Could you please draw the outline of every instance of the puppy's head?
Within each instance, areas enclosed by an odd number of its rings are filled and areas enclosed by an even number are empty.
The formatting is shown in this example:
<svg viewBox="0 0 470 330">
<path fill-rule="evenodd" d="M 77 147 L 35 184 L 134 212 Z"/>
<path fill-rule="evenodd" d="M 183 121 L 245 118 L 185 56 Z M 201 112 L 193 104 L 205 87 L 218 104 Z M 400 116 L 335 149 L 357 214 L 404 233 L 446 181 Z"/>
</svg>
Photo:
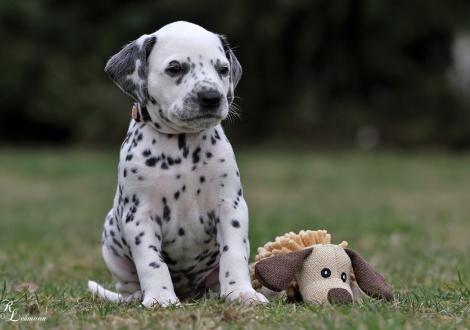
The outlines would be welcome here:
<svg viewBox="0 0 470 330">
<path fill-rule="evenodd" d="M 125 46 L 122 50 L 111 58 L 106 65 L 105 71 L 121 90 L 143 105 L 147 107 L 151 120 L 155 122 L 157 127 L 166 127 L 180 133 L 200 131 L 216 125 L 226 118 L 236 85 L 241 77 L 242 70 L 238 61 L 224 37 L 210 32 L 195 24 L 184 22 L 176 22 L 165 26 L 153 34 L 143 36 Z"/>
</svg>

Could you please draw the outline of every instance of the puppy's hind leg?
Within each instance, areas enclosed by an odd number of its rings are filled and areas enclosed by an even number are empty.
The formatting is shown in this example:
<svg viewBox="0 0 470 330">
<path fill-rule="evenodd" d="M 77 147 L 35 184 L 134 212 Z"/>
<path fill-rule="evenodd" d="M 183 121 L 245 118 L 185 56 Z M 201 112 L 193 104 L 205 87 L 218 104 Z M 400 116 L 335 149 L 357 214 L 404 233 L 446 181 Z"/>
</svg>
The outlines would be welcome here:
<svg viewBox="0 0 470 330">
<path fill-rule="evenodd" d="M 119 279 L 115 278 L 116 282 L 116 289 L 118 293 L 122 295 L 122 299 L 127 303 L 136 302 L 141 302 L 142 300 L 142 294 L 139 283 L 133 282 L 121 282 Z"/>
<path fill-rule="evenodd" d="M 131 261 L 117 253 L 117 251 L 104 244 L 102 247 L 103 258 L 116 283 L 116 288 L 117 292 L 105 289 L 104 287 L 93 281 L 88 281 L 88 289 L 93 295 L 112 302 L 124 302 L 141 301 L 142 297 L 138 277 L 134 265 Z"/>
</svg>

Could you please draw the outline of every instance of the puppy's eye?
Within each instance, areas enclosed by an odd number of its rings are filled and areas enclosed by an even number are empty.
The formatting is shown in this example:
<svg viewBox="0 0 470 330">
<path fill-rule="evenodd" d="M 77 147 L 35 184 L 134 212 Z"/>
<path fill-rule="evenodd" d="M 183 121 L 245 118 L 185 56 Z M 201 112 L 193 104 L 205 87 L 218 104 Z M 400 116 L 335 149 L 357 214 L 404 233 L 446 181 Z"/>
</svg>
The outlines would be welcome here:
<svg viewBox="0 0 470 330">
<path fill-rule="evenodd" d="M 172 77 L 178 75 L 182 72 L 182 66 L 179 62 L 175 61 L 171 61 L 165 71 L 168 75 Z"/>
<path fill-rule="evenodd" d="M 321 276 L 324 278 L 329 278 L 331 275 L 331 270 L 328 268 L 323 268 L 321 271 Z"/>
<path fill-rule="evenodd" d="M 223 76 L 224 76 L 228 75 L 229 71 L 229 67 L 227 66 L 222 66 L 218 68 L 218 73 Z"/>
<path fill-rule="evenodd" d="M 347 278 L 347 274 L 344 272 L 342 272 L 341 277 L 342 281 L 345 282 L 346 282 Z"/>
</svg>

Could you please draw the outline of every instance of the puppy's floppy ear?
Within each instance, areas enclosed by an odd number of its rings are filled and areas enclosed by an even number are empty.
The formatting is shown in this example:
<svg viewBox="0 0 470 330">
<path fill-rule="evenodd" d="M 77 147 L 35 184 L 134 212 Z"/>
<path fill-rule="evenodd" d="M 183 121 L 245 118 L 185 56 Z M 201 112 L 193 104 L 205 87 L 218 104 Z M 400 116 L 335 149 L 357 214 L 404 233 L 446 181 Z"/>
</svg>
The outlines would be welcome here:
<svg viewBox="0 0 470 330">
<path fill-rule="evenodd" d="M 313 248 L 310 248 L 302 250 L 288 253 L 267 258 L 258 262 L 255 266 L 255 277 L 262 285 L 271 290 L 278 292 L 286 289 L 301 267 L 304 261 L 312 252 Z"/>
<path fill-rule="evenodd" d="M 350 249 L 346 248 L 345 251 L 348 255 L 350 257 L 354 273 L 357 283 L 362 291 L 363 291 L 368 295 L 372 297 L 380 299 L 393 300 L 393 291 L 389 284 L 385 280 L 382 276 L 378 273 L 356 252 Z"/>
<path fill-rule="evenodd" d="M 122 91 L 143 105 L 147 104 L 149 97 L 147 86 L 148 75 L 149 71 L 148 58 L 158 38 L 152 35 L 145 35 L 123 47 L 120 51 L 109 59 L 105 67 L 105 72 Z"/>
<path fill-rule="evenodd" d="M 229 93 L 229 98 L 233 98 L 235 88 L 240 80 L 242 75 L 242 68 L 239 62 L 234 53 L 231 49 L 226 37 L 222 35 L 218 35 L 222 45 L 224 51 L 226 56 L 229 61 L 230 65 L 230 77 L 231 85 Z"/>
</svg>

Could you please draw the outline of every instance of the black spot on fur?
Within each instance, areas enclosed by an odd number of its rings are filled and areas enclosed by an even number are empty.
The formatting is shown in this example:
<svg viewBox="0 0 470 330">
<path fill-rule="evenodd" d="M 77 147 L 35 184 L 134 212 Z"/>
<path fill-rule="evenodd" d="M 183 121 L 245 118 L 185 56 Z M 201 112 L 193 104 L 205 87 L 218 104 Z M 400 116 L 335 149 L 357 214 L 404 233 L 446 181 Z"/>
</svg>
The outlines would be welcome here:
<svg viewBox="0 0 470 330">
<path fill-rule="evenodd" d="M 179 149 L 183 149 L 186 145 L 186 134 L 179 134 L 178 137 L 178 147 Z"/>
<path fill-rule="evenodd" d="M 138 245 L 141 243 L 141 239 L 139 239 L 143 236 L 144 236 L 145 233 L 144 232 L 140 232 L 135 238 L 135 244 Z"/>
<path fill-rule="evenodd" d="M 150 157 L 152 158 L 148 158 L 145 162 L 146 165 L 150 167 L 154 167 L 159 160 L 159 158 L 155 157 Z"/>
<path fill-rule="evenodd" d="M 112 239 L 114 240 L 112 240 L 115 245 L 122 249 L 122 247 L 121 243 L 114 238 Z"/>
<path fill-rule="evenodd" d="M 132 202 L 137 206 L 138 206 L 140 202 L 136 195 L 137 194 L 133 194 L 132 198 Z"/>
<path fill-rule="evenodd" d="M 151 262 L 150 264 L 149 262 L 149 266 L 152 268 L 156 269 L 160 267 L 160 264 L 159 264 L 155 262 Z"/>
<path fill-rule="evenodd" d="M 171 211 L 169 207 L 166 203 L 166 199 L 164 197 L 163 202 L 164 206 L 163 211 L 163 219 L 167 222 L 169 222 L 171 217 Z"/>
<path fill-rule="evenodd" d="M 200 160 L 200 154 L 199 156 L 201 149 L 200 147 L 197 147 L 194 151 L 192 155 L 193 164 L 195 164 L 199 162 Z"/>
<path fill-rule="evenodd" d="M 119 253 L 117 251 L 114 247 L 115 246 L 110 246 L 108 247 L 112 250 L 113 254 L 117 257 L 120 257 Z"/>
<path fill-rule="evenodd" d="M 154 245 L 149 245 L 148 248 L 154 250 L 152 251 L 158 252 L 158 248 Z"/>
<path fill-rule="evenodd" d="M 240 224 L 238 220 L 234 219 L 231 221 L 231 225 L 235 228 L 239 228 L 240 226 Z"/>
<path fill-rule="evenodd" d="M 178 232 L 179 236 L 184 236 L 185 234 L 185 232 L 183 228 L 181 227 L 180 227 Z"/>
<path fill-rule="evenodd" d="M 183 157 L 186 158 L 187 158 L 188 154 L 189 154 L 189 150 L 188 146 L 185 146 L 183 149 Z"/>
</svg>

